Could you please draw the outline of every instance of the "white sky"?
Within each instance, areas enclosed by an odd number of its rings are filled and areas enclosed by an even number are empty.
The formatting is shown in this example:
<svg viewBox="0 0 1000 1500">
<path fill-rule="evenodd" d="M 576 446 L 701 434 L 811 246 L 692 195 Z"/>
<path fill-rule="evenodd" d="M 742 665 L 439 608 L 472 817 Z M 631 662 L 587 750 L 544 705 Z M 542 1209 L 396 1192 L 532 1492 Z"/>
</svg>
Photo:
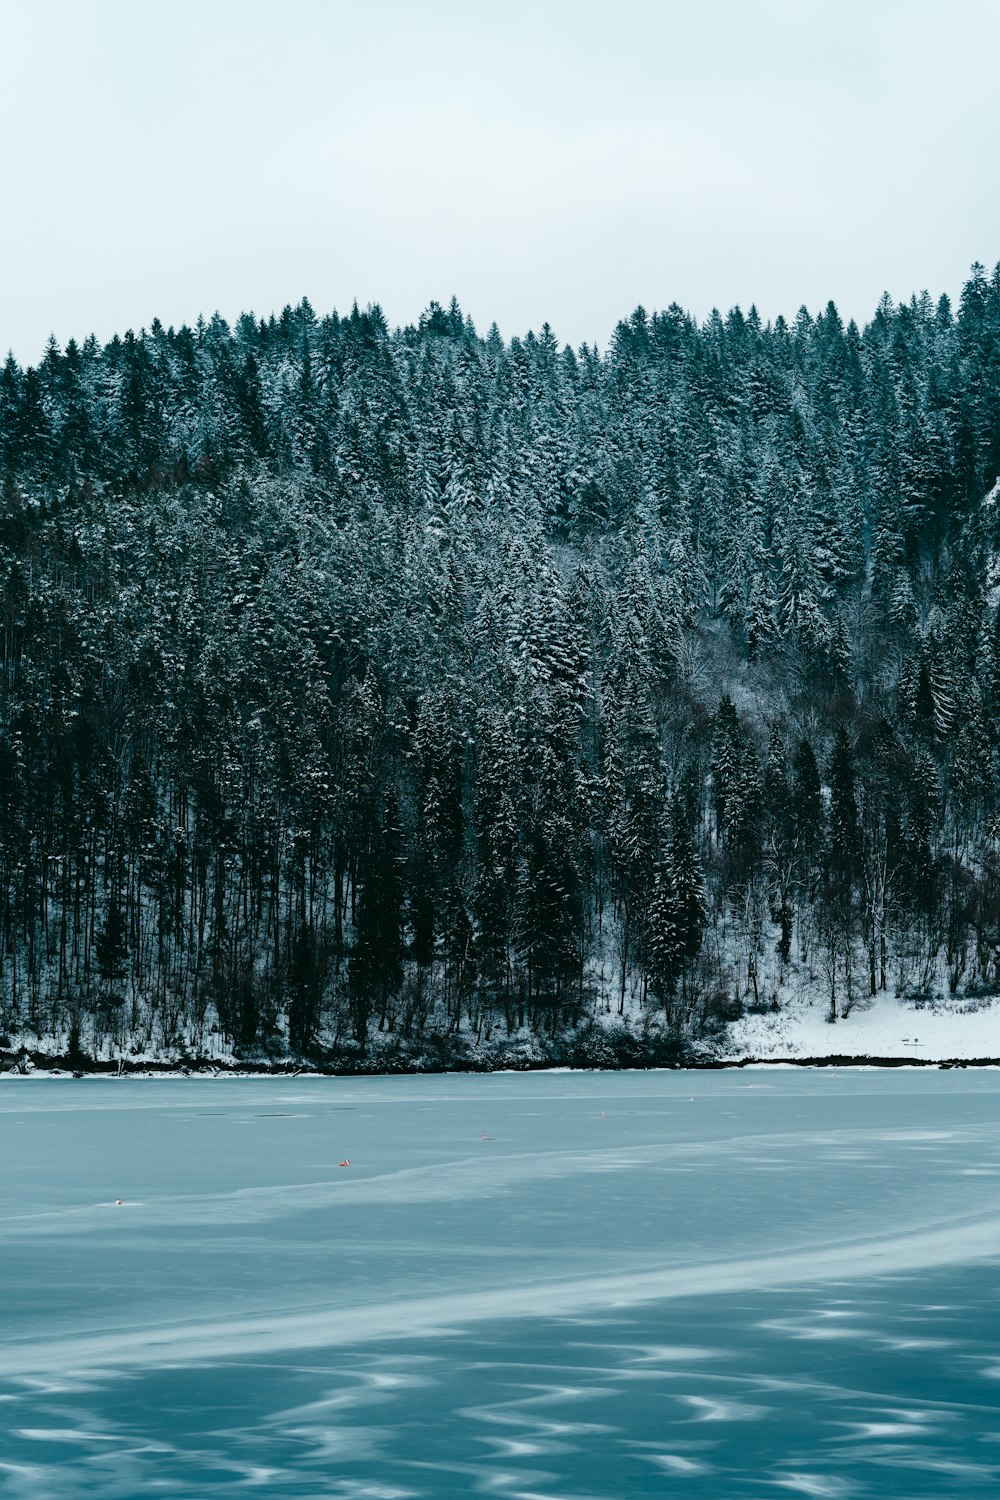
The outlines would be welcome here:
<svg viewBox="0 0 1000 1500">
<path fill-rule="evenodd" d="M 766 317 L 835 299 L 844 316 L 868 317 L 881 292 L 958 291 L 972 261 L 1000 259 L 1000 97 L 1000 5 L 990 0 L 508 0 L 490 5 L 462 0 L 0 0 L 0 347 L 34 362 L 52 331 L 60 341 L 211 314 L 268 313 L 307 294 L 318 312 L 378 300 L 392 323 L 414 321 L 430 299 L 457 297 L 483 332 L 494 318 L 507 335 L 550 321 L 560 339 L 606 343 L 616 321 L 641 303 L 650 309 L 677 301 L 698 315 L 754 301 Z"/>
</svg>

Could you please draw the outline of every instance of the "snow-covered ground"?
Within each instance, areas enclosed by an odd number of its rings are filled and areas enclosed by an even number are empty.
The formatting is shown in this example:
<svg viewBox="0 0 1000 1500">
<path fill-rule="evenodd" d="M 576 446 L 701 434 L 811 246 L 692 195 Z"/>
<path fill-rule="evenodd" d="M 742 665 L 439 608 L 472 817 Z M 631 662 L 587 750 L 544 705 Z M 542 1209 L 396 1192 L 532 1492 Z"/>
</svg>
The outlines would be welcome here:
<svg viewBox="0 0 1000 1500">
<path fill-rule="evenodd" d="M 893 1059 L 912 1057 L 915 1061 L 1000 1060 L 1000 999 L 960 999 L 921 1004 L 903 1003 L 891 996 L 882 996 L 853 1008 L 847 1017 L 828 1022 L 829 1005 L 819 999 L 787 1000 L 779 1013 L 748 1014 L 729 1026 L 728 1038 L 719 1049 L 719 1061 L 735 1061 L 752 1058 L 773 1061 L 836 1056 Z"/>
</svg>

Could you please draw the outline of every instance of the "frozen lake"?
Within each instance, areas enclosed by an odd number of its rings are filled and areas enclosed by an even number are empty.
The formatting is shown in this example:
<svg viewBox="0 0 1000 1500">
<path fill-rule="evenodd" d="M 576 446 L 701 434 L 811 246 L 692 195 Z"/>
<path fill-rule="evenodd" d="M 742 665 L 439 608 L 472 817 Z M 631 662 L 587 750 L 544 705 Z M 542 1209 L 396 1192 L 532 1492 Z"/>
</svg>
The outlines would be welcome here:
<svg viewBox="0 0 1000 1500">
<path fill-rule="evenodd" d="M 375 1079 L 5 1079 L 0 1087 L 0 1287 L 0 1496 L 55 1497 L 350 1496 L 628 1497 L 991 1497 L 1000 1494 L 1000 1080 L 996 1071 L 732 1071 L 709 1073 L 544 1074 Z"/>
</svg>

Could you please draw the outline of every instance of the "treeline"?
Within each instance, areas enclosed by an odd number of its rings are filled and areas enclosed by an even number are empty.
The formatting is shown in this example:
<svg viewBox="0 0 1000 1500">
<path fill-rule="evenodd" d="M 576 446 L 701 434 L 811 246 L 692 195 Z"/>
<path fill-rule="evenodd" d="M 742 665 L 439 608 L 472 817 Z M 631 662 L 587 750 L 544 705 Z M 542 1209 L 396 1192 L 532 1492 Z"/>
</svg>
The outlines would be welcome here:
<svg viewBox="0 0 1000 1500">
<path fill-rule="evenodd" d="M 388 1032 L 416 1043 L 434 1029 L 566 1032 L 598 1008 L 641 1016 L 676 1034 L 697 1032 L 799 985 L 821 986 L 833 1017 L 867 995 L 993 991 L 1000 981 L 1000 650 L 993 494 L 1000 463 L 1000 274 L 974 267 L 955 312 L 946 298 L 882 303 L 864 330 L 827 310 L 765 325 L 753 309 L 697 322 L 676 307 L 621 323 L 608 350 L 561 348 L 550 329 L 508 341 L 433 303 L 417 326 L 391 332 L 378 308 L 317 318 L 307 301 L 265 321 L 246 316 L 48 349 L 35 369 L 8 359 L 0 375 L 2 674 L 0 681 L 0 1041 L 29 1031 L 147 1047 L 201 1046 L 213 1026 L 242 1054 L 261 1048 L 307 1054 Z"/>
</svg>

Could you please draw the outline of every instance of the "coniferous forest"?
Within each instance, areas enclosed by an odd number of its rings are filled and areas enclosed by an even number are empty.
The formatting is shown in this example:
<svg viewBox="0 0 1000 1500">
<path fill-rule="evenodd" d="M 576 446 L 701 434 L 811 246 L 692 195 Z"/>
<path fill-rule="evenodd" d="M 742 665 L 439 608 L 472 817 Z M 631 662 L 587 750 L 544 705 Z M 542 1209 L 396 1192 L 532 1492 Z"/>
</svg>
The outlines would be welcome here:
<svg viewBox="0 0 1000 1500">
<path fill-rule="evenodd" d="M 454 301 L 393 332 L 378 308 L 320 317 L 306 301 L 264 321 L 249 315 L 47 348 L 36 368 L 8 359 L 0 374 L 0 577 L 4 625 L 0 709 L 0 1047 L 48 1037 L 69 1057 L 122 1054 L 381 1060 L 456 1057 L 528 1037 L 550 1058 L 636 1060 L 710 1039 L 745 1007 L 772 1007 L 803 986 L 822 994 L 832 1021 L 884 991 L 904 998 L 994 993 L 1000 983 L 1000 631 L 996 559 L 1000 462 L 1000 274 L 975 265 L 959 299 L 882 300 L 863 329 L 827 309 L 765 324 L 753 308 L 696 321 L 676 306 L 623 320 L 606 350 L 561 347 L 550 328 L 505 342 L 494 327 L 483 337 Z"/>
</svg>

